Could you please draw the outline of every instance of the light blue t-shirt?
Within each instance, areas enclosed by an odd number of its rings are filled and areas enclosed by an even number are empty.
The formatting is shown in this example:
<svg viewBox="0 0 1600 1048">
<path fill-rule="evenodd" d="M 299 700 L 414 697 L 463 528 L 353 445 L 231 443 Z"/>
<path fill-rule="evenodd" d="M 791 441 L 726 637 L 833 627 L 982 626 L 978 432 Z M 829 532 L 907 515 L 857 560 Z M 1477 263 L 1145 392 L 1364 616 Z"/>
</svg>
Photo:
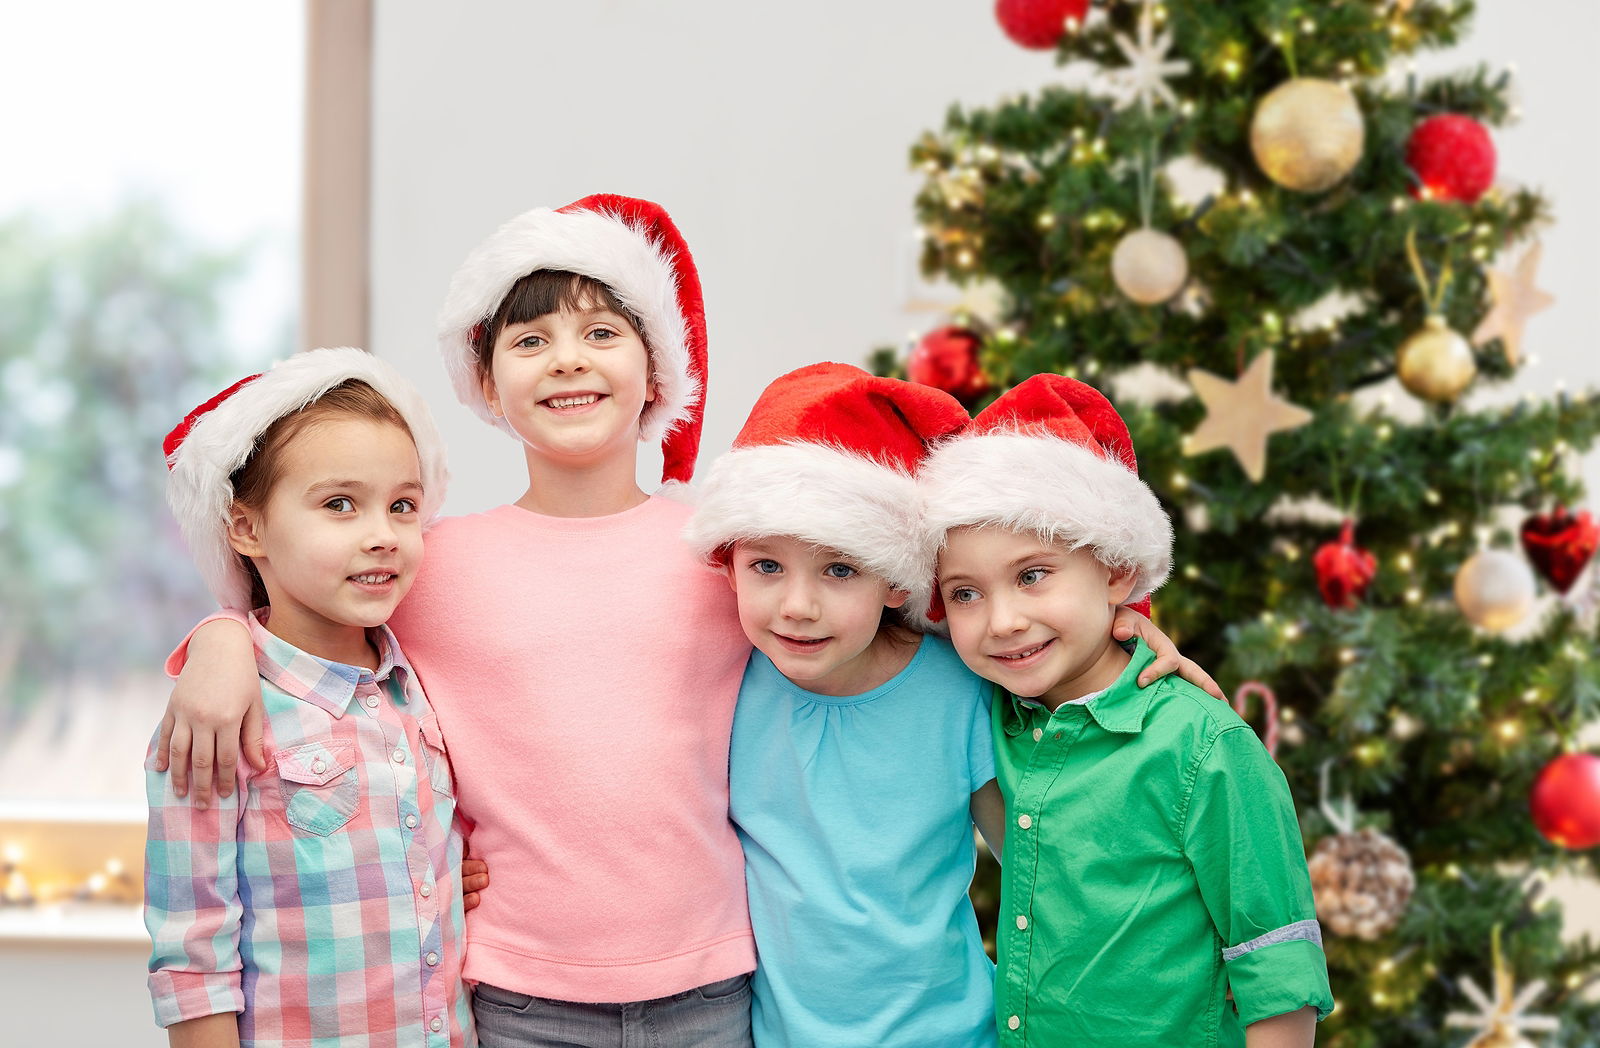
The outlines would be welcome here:
<svg viewBox="0 0 1600 1048">
<path fill-rule="evenodd" d="M 750 910 L 758 951 L 751 1019 L 757 1048 L 959 1048 L 994 1045 L 993 965 L 986 956 L 967 892 L 977 861 L 970 814 L 971 795 L 996 775 L 989 722 L 992 687 L 969 672 L 944 639 L 926 635 L 909 665 L 887 683 L 863 695 L 829 698 L 791 684 L 759 650 L 750 657 L 736 707 L 731 744 L 731 810 L 744 848 Z"/>
</svg>

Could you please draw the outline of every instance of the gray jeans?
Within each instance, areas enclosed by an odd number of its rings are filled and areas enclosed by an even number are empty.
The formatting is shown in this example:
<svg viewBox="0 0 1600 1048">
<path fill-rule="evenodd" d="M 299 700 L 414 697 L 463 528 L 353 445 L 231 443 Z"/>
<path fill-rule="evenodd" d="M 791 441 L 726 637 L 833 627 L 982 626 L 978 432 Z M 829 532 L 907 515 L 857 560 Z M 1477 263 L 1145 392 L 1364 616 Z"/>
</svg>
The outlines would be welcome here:
<svg viewBox="0 0 1600 1048">
<path fill-rule="evenodd" d="M 474 1010 L 479 1040 L 483 1048 L 752 1048 L 749 975 L 741 975 L 660 999 L 620 1004 L 586 1004 L 533 997 L 487 984 L 478 984 L 474 992 Z"/>
</svg>

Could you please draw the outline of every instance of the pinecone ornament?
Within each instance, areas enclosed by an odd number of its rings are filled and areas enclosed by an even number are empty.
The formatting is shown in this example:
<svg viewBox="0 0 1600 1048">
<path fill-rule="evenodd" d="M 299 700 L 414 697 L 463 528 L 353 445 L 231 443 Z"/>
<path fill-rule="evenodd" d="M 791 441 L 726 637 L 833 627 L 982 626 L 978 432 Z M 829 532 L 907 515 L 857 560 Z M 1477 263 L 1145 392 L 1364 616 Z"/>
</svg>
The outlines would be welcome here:
<svg viewBox="0 0 1600 1048">
<path fill-rule="evenodd" d="M 1338 833 L 1320 840 L 1308 863 L 1318 919 L 1335 934 L 1372 941 L 1394 928 L 1405 910 L 1416 884 L 1409 857 L 1395 841 L 1369 827 L 1356 832 Z"/>
</svg>

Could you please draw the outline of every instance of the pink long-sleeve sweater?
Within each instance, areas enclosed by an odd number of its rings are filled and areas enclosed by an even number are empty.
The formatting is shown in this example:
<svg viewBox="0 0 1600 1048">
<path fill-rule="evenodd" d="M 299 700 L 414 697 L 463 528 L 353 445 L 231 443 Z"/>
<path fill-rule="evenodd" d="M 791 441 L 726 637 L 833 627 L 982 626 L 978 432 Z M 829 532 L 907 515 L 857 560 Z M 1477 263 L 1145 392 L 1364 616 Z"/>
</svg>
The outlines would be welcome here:
<svg viewBox="0 0 1600 1048">
<path fill-rule="evenodd" d="M 728 818 L 728 749 L 733 711 L 749 648 L 726 580 L 696 561 L 679 536 L 690 509 L 659 496 L 623 513 L 600 518 L 552 518 L 511 506 L 441 522 L 427 533 L 425 565 L 390 623 L 436 710 L 455 773 L 459 810 L 470 823 L 470 853 L 489 862 L 491 885 L 469 917 L 465 977 L 537 996 L 576 1001 L 623 1002 L 662 997 L 752 970 L 755 962 L 739 844 Z"/>
</svg>

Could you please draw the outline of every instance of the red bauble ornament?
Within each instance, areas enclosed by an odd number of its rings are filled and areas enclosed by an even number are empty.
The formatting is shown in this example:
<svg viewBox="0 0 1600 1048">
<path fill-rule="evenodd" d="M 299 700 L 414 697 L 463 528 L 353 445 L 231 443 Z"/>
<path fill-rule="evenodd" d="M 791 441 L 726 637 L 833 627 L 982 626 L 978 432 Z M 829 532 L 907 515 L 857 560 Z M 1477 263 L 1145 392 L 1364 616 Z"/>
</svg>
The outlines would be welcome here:
<svg viewBox="0 0 1600 1048">
<path fill-rule="evenodd" d="M 1082 24 L 1088 12 L 1089 0 L 997 0 L 995 11 L 997 19 L 1007 36 L 1022 47 L 1040 50 L 1052 50 L 1066 30 L 1067 19 L 1075 19 L 1078 25 Z"/>
<path fill-rule="evenodd" d="M 1339 538 L 1320 546 L 1312 559 L 1321 596 L 1328 606 L 1335 609 L 1347 609 L 1353 607 L 1364 594 L 1375 575 L 1377 562 L 1371 553 L 1355 545 L 1353 538 L 1354 522 L 1348 519 L 1343 522 Z"/>
<path fill-rule="evenodd" d="M 1600 544 L 1600 528 L 1585 509 L 1573 516 L 1564 506 L 1558 506 L 1550 513 L 1531 516 L 1523 523 L 1520 534 L 1523 547 L 1529 560 L 1544 578 L 1559 592 L 1565 594 L 1582 572 Z"/>
<path fill-rule="evenodd" d="M 1428 118 L 1414 128 L 1406 147 L 1406 162 L 1415 174 L 1418 184 L 1412 187 L 1412 195 L 1429 200 L 1476 202 L 1494 182 L 1497 152 L 1487 129 L 1475 120 L 1461 115 L 1445 114 Z"/>
<path fill-rule="evenodd" d="M 1590 754 L 1566 754 L 1553 760 L 1539 773 L 1530 792 L 1530 811 L 1536 827 L 1545 838 L 1563 848 L 1579 850 L 1600 845 L 1600 757 Z"/>
<path fill-rule="evenodd" d="M 978 354 L 981 338 L 973 331 L 955 326 L 946 326 L 930 332 L 921 339 L 911 353 L 906 367 L 909 380 L 942 390 L 964 402 L 972 401 L 990 389 L 990 383 L 979 367 Z"/>
</svg>

